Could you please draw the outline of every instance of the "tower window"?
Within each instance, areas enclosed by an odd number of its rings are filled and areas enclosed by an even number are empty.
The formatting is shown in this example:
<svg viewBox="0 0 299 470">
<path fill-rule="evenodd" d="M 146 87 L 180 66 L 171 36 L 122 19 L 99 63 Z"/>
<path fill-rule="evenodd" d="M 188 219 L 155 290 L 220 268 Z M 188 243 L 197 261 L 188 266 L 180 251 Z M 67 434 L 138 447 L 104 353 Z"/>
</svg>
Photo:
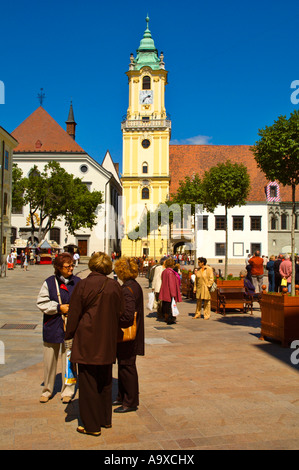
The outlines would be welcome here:
<svg viewBox="0 0 299 470">
<path fill-rule="evenodd" d="M 142 199 L 149 199 L 149 188 L 145 187 L 142 189 Z"/>
<path fill-rule="evenodd" d="M 145 161 L 142 166 L 142 173 L 147 174 L 148 172 L 148 165 Z"/>
<path fill-rule="evenodd" d="M 146 139 L 145 138 L 142 142 L 142 146 L 145 150 L 146 149 L 150 147 L 150 140 Z"/>
<path fill-rule="evenodd" d="M 145 76 L 143 77 L 142 88 L 144 90 L 151 89 L 151 78 L 149 76 Z"/>
</svg>

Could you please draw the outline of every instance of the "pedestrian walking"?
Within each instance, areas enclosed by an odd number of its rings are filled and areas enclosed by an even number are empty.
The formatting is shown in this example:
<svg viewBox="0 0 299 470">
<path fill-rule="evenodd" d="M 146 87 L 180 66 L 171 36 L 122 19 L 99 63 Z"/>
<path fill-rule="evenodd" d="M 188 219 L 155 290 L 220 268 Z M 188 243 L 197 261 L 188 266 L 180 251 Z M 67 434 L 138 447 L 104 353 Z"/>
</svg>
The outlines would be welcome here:
<svg viewBox="0 0 299 470">
<path fill-rule="evenodd" d="M 161 280 L 162 273 L 165 268 L 164 267 L 164 258 L 161 258 L 160 263 L 155 269 L 154 274 L 154 276 L 152 284 L 152 291 L 153 291 L 155 295 L 155 299 L 154 308 L 156 305 L 157 311 L 157 317 L 158 319 L 162 319 L 163 315 L 162 314 L 162 302 L 159 298 L 160 288 L 161 290 L 162 278 Z"/>
<path fill-rule="evenodd" d="M 264 266 L 263 268 L 264 261 L 262 257 L 260 255 L 260 251 L 257 250 L 254 255 L 254 256 L 250 258 L 248 262 L 251 267 L 251 272 L 252 282 L 255 288 L 256 293 L 257 292 L 262 292 L 263 279 L 264 271 Z"/>
<path fill-rule="evenodd" d="M 118 378 L 118 392 L 117 399 L 113 403 L 114 406 L 121 405 L 113 410 L 116 413 L 124 413 L 132 411 L 136 411 L 139 404 L 139 386 L 137 369 L 136 364 L 136 355 L 144 356 L 144 305 L 142 288 L 136 280 L 138 273 L 138 266 L 133 258 L 127 258 L 123 257 L 116 261 L 115 266 L 115 271 L 119 279 L 123 282 L 122 286 L 122 290 L 124 298 L 124 313 L 120 318 L 120 328 L 127 328 L 133 324 L 135 311 L 137 314 L 136 322 L 137 326 L 136 337 L 133 341 L 119 342 L 117 346 Z"/>
<path fill-rule="evenodd" d="M 81 280 L 74 290 L 70 304 L 70 312 L 66 332 L 66 347 L 71 350 L 71 363 L 78 363 L 79 381 L 79 407 L 82 424 L 76 428 L 79 433 L 97 436 L 101 435 L 101 427 L 109 428 L 112 424 L 112 364 L 116 362 L 117 338 L 119 326 L 119 319 L 124 310 L 124 306 L 122 290 L 118 282 L 108 277 L 112 270 L 112 262 L 110 256 L 101 252 L 97 252 L 90 258 L 88 266 L 91 272 L 87 277 Z"/>
<path fill-rule="evenodd" d="M 289 255 L 287 253 L 284 257 L 284 259 L 281 263 L 279 267 L 279 272 L 281 276 L 282 281 L 281 282 L 282 285 L 284 280 L 286 285 L 284 286 L 288 288 L 288 292 L 291 292 L 291 288 L 292 270 L 292 263 Z M 283 284 L 282 287 L 284 287 Z"/>
<path fill-rule="evenodd" d="M 203 257 L 198 257 L 198 269 L 196 275 L 194 287 L 194 291 L 196 294 L 197 303 L 195 316 L 192 318 L 196 319 L 201 317 L 202 303 L 204 304 L 204 319 L 207 320 L 210 318 L 211 310 L 211 298 L 210 289 L 214 281 L 213 269 L 207 265 L 207 260 Z"/>
<path fill-rule="evenodd" d="M 275 260 L 274 265 L 275 283 L 275 292 L 279 292 L 281 287 L 281 276 L 279 270 L 280 265 L 283 259 L 283 255 L 281 254 L 279 254 L 278 258 Z"/>
<path fill-rule="evenodd" d="M 172 324 L 176 323 L 176 319 L 173 315 L 171 305 L 173 297 L 176 303 L 182 301 L 180 289 L 179 281 L 175 272 L 173 269 L 175 265 L 175 261 L 171 258 L 167 258 L 164 263 L 165 269 L 162 273 L 161 280 L 162 281 L 159 295 L 159 299 L 162 300 L 162 312 L 167 323 L 168 324 Z"/>
<path fill-rule="evenodd" d="M 267 263 L 266 268 L 268 272 L 268 292 L 274 292 L 275 290 L 275 271 L 274 273 L 275 256 L 271 254 L 270 259 Z"/>
<path fill-rule="evenodd" d="M 73 275 L 73 261 L 72 256 L 68 253 L 62 253 L 55 259 L 54 264 L 55 273 L 44 281 L 37 299 L 37 306 L 43 313 L 43 339 L 44 361 L 44 383 L 40 403 L 46 403 L 53 395 L 54 387 L 57 369 L 57 364 L 60 350 L 61 348 L 62 374 L 62 378 L 61 397 L 64 403 L 71 401 L 75 391 L 75 385 L 65 385 L 64 381 L 66 360 L 65 339 L 65 318 L 69 312 L 69 304 L 72 293 L 75 286 L 81 279 Z"/>
</svg>

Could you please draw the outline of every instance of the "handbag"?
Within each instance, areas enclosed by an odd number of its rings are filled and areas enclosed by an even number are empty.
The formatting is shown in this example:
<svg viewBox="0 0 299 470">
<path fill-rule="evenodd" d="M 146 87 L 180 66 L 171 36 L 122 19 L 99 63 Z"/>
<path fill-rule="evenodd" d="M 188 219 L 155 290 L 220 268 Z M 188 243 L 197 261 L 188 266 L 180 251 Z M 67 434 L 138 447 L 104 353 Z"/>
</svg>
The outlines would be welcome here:
<svg viewBox="0 0 299 470">
<path fill-rule="evenodd" d="M 216 282 L 213 282 L 212 286 L 210 288 L 210 292 L 213 292 L 217 290 L 217 286 Z"/>
<path fill-rule="evenodd" d="M 133 323 L 132 325 L 126 328 L 119 328 L 118 337 L 117 342 L 119 343 L 131 341 L 135 340 L 137 332 L 137 312 L 134 313 L 134 318 Z M 132 293 L 133 294 L 132 288 L 128 287 L 127 287 Z"/>
<path fill-rule="evenodd" d="M 148 299 L 147 308 L 151 311 L 153 309 L 155 300 L 155 294 L 154 292 L 150 292 L 148 295 Z"/>
<path fill-rule="evenodd" d="M 172 298 L 171 304 L 172 316 L 175 317 L 179 315 L 179 310 L 178 310 L 176 302 L 174 298 Z"/>
</svg>

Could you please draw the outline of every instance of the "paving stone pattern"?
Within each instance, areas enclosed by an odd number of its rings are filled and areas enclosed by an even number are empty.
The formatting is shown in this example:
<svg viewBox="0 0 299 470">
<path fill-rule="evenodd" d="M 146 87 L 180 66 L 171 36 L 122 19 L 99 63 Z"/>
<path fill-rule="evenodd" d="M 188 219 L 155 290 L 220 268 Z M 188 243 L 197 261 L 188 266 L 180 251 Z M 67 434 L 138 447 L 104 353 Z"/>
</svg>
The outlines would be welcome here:
<svg viewBox="0 0 299 470">
<path fill-rule="evenodd" d="M 138 358 L 137 363 L 140 383 L 140 405 L 138 411 L 121 415 L 113 414 L 112 429 L 103 429 L 100 437 L 85 436 L 75 432 L 78 425 L 78 391 L 72 403 L 63 406 L 58 392 L 47 404 L 39 404 L 43 374 L 42 351 L 42 317 L 35 305 L 37 294 L 44 279 L 53 272 L 52 266 L 29 266 L 28 272 L 23 272 L 19 267 L 0 280 L 0 339 L 5 345 L 5 364 L 0 365 L 0 449 L 23 450 L 31 449 L 52 450 L 60 449 L 137 450 L 194 450 L 299 449 L 299 380 L 298 367 L 290 363 L 291 349 L 282 347 L 277 343 L 260 340 L 260 312 L 257 304 L 252 317 L 236 313 L 223 317 L 212 312 L 211 320 L 192 319 L 195 311 L 195 301 L 185 300 L 179 305 L 180 313 L 177 324 L 169 328 L 157 319 L 155 313 L 145 309 L 146 355 Z M 34 330 L 1 329 L 6 323 L 15 324 L 38 324 Z M 144 290 L 145 305 L 149 291 L 147 279 L 138 278 Z M 115 398 L 117 388 L 117 368 L 114 367 L 113 392 Z M 59 368 L 57 379 L 57 391 L 61 377 Z M 84 268 L 79 265 L 77 272 Z"/>
</svg>

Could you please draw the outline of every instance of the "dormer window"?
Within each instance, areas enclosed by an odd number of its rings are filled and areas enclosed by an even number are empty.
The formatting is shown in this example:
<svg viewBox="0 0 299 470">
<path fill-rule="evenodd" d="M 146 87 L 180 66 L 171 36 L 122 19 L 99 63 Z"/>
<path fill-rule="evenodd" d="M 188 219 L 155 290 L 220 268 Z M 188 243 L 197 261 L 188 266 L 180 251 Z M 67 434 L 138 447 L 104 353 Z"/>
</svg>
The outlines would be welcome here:
<svg viewBox="0 0 299 470">
<path fill-rule="evenodd" d="M 277 186 L 271 185 L 270 188 L 270 195 L 271 199 L 273 196 L 274 198 L 277 197 Z"/>
<path fill-rule="evenodd" d="M 274 182 L 269 182 L 267 186 L 265 187 L 266 199 L 269 202 L 279 202 L 280 200 L 280 189 L 278 183 Z"/>
</svg>

